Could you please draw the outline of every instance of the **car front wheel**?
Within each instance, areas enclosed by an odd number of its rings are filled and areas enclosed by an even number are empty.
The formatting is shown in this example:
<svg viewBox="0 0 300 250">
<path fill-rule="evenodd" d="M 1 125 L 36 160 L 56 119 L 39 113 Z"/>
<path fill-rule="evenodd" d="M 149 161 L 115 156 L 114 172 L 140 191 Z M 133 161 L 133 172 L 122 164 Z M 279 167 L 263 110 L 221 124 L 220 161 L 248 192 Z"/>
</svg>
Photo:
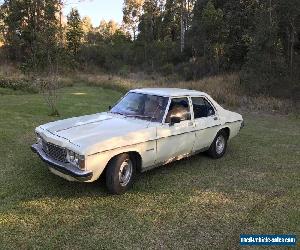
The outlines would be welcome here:
<svg viewBox="0 0 300 250">
<path fill-rule="evenodd" d="M 135 173 L 135 166 L 134 162 L 130 157 L 128 154 L 124 153 L 119 155 L 115 157 L 109 162 L 108 167 L 106 173 L 106 184 L 109 192 L 113 194 L 121 194 L 125 192 L 132 186 Z"/>
<path fill-rule="evenodd" d="M 227 147 L 227 143 L 228 137 L 227 133 L 223 130 L 222 130 L 220 131 L 219 131 L 213 142 L 210 147 L 208 151 L 209 155 L 214 158 L 216 159 L 220 158 L 225 154 Z"/>
</svg>

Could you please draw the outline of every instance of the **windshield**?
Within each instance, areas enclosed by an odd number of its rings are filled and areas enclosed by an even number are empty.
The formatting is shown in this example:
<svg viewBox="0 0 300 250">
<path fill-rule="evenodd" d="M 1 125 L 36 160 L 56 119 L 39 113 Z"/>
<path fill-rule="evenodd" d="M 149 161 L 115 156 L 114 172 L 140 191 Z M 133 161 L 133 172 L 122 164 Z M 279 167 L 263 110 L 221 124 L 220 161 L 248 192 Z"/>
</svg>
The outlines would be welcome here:
<svg viewBox="0 0 300 250">
<path fill-rule="evenodd" d="M 159 96 L 145 94 L 139 93 L 129 92 L 121 101 L 112 108 L 110 112 L 113 113 L 124 115 L 128 117 L 133 117 L 141 119 L 144 119 L 155 122 L 162 122 L 163 117 L 165 113 L 166 107 L 168 102 L 168 98 Z"/>
</svg>

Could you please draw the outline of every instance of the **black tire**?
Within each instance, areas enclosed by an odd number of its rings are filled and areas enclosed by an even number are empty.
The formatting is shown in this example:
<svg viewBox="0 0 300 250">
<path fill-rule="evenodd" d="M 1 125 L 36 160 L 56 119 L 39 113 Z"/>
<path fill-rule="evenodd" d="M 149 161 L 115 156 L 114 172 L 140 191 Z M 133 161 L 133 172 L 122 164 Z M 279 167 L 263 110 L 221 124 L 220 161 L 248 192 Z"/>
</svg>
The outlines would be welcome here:
<svg viewBox="0 0 300 250">
<path fill-rule="evenodd" d="M 121 194 L 125 192 L 132 187 L 133 182 L 135 174 L 136 168 L 134 159 L 131 159 L 130 155 L 126 153 L 117 156 L 110 160 L 107 167 L 106 172 L 106 185 L 109 192 L 113 194 Z M 130 177 L 128 177 L 129 179 L 125 178 L 125 174 L 124 176 L 122 171 L 126 168 L 126 163 L 128 166 L 130 161 L 131 163 L 132 171 Z M 122 183 L 123 178 L 122 177 L 124 177 L 124 180 Z M 124 169 L 124 165 L 125 163 L 125 167 Z"/>
<path fill-rule="evenodd" d="M 225 130 L 222 130 L 218 132 L 215 138 L 208 151 L 207 152 L 212 158 L 217 159 L 221 158 L 226 152 L 227 147 L 228 135 Z M 220 140 L 222 141 L 223 145 L 222 151 L 220 145 Z"/>
</svg>

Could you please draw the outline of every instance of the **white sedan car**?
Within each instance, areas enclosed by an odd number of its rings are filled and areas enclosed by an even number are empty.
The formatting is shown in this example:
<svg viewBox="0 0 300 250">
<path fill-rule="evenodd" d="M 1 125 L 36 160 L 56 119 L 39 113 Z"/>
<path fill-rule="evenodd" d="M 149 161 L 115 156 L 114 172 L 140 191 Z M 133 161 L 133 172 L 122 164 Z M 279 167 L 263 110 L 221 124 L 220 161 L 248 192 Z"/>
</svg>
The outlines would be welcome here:
<svg viewBox="0 0 300 250">
<path fill-rule="evenodd" d="M 225 153 L 228 140 L 237 135 L 244 123 L 241 115 L 224 109 L 207 94 L 192 90 L 165 88 L 144 88 L 130 91 L 112 108 L 107 112 L 61 120 L 36 127 L 37 143 L 32 146 L 32 150 L 38 154 L 42 160 L 46 162 L 51 172 L 70 181 L 92 182 L 98 179 L 102 173 L 106 175 L 106 186 L 111 193 L 120 194 L 129 189 L 132 185 L 136 171 L 142 172 L 200 152 L 206 151 L 214 158 L 221 158 Z"/>
</svg>

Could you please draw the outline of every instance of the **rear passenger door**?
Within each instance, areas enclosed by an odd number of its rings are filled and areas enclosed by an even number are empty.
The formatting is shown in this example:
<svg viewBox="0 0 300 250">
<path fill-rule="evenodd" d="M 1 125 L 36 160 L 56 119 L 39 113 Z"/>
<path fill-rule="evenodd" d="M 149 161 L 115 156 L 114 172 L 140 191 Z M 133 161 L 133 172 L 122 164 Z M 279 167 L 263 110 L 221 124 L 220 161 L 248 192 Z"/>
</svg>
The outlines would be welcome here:
<svg viewBox="0 0 300 250">
<path fill-rule="evenodd" d="M 220 121 L 216 110 L 212 104 L 208 100 L 206 97 L 191 97 L 192 104 L 196 134 L 195 142 L 193 148 L 193 152 L 206 149 L 210 146 L 214 139 L 219 129 Z"/>
</svg>

